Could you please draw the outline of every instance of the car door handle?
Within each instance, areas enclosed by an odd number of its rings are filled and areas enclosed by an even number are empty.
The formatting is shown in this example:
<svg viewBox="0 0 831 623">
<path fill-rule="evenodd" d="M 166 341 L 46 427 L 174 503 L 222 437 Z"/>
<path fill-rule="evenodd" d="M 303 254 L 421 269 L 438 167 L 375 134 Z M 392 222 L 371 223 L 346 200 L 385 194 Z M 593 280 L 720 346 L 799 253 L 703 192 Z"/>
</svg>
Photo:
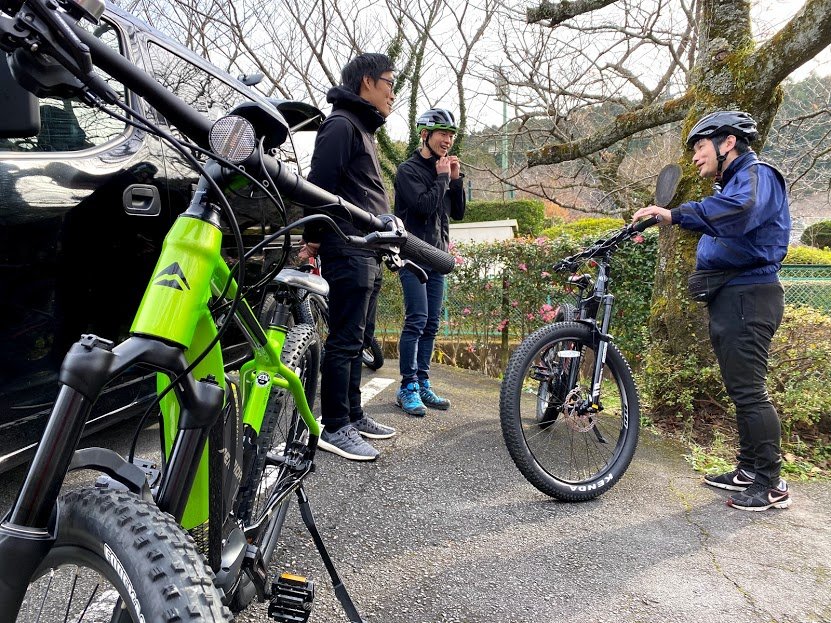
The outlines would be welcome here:
<svg viewBox="0 0 831 623">
<path fill-rule="evenodd" d="M 151 185 L 139 184 L 132 184 L 125 189 L 123 193 L 123 201 L 124 209 L 127 214 L 141 216 L 159 216 L 161 209 L 160 195 L 157 187 Z"/>
</svg>

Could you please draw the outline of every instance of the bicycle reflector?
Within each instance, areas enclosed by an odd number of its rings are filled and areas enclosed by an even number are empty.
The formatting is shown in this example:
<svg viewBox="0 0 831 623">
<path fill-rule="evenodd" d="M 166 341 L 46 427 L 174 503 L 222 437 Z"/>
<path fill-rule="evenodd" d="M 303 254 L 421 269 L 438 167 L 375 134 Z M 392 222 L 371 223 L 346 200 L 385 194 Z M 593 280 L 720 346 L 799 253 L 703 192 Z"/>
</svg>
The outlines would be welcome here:
<svg viewBox="0 0 831 623">
<path fill-rule="evenodd" d="M 235 115 L 227 115 L 216 121 L 211 128 L 209 135 L 209 141 L 212 151 L 217 155 L 235 164 L 241 164 L 253 154 L 257 144 L 257 138 L 252 124 L 243 117 Z"/>
</svg>

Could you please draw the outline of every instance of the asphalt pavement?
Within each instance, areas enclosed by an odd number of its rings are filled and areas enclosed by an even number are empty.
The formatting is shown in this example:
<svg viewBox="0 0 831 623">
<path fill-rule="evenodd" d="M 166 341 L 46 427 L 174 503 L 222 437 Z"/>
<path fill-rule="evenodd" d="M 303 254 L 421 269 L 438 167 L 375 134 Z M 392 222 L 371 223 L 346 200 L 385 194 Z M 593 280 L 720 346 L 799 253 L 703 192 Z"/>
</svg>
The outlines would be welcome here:
<svg viewBox="0 0 831 623">
<path fill-rule="evenodd" d="M 724 504 L 728 494 L 706 486 L 683 457 L 684 447 L 644 432 L 631 467 L 614 488 L 594 501 L 574 504 L 553 501 L 526 482 L 511 461 L 503 442 L 498 419 L 499 381 L 465 370 L 435 365 L 430 377 L 434 388 L 453 402 L 450 412 L 430 411 L 425 418 L 411 418 L 395 406 L 398 362 L 391 360 L 375 373 L 365 369 L 364 382 L 376 388 L 392 381 L 364 407 L 371 416 L 398 429 L 395 438 L 374 442 L 382 454 L 376 462 L 360 464 L 323 452 L 307 488 L 319 527 L 346 585 L 367 623 L 417 623 L 702 622 L 831 622 L 831 484 L 792 483 L 792 508 L 755 513 L 732 510 Z M 348 621 L 338 605 L 322 565 L 296 511 L 291 512 L 278 566 L 314 577 L 318 585 L 316 604 L 310 622 L 321 623 Z M 240 621 L 268 621 L 261 606 L 240 617 Z"/>
<path fill-rule="evenodd" d="M 394 438 L 375 442 L 382 455 L 374 463 L 355 463 L 321 451 L 317 470 L 306 483 L 319 528 L 345 584 L 367 623 L 417 623 L 702 622 L 740 623 L 831 622 L 831 483 L 791 483 L 792 508 L 753 513 L 732 510 L 723 503 L 729 494 L 707 487 L 683 457 L 684 447 L 644 432 L 631 467 L 615 487 L 596 500 L 577 504 L 553 501 L 527 483 L 512 463 L 503 442 L 498 419 L 499 381 L 465 370 L 435 365 L 431 377 L 435 390 L 453 400 L 451 410 L 413 419 L 395 406 L 398 362 L 390 359 L 376 373 L 365 369 L 366 412 L 399 430 Z M 318 592 L 310 623 L 346 623 L 317 553 L 295 508 L 291 510 L 275 561 L 275 571 L 288 570 L 314 578 Z M 123 449 L 129 441 L 129 426 L 97 436 L 96 443 Z M 240 623 L 269 622 L 265 604 L 257 604 L 238 617 Z M 0 500 L 6 508 L 19 470 L 0 476 Z M 146 450 L 157 441 L 157 433 L 149 429 L 141 439 Z"/>
</svg>

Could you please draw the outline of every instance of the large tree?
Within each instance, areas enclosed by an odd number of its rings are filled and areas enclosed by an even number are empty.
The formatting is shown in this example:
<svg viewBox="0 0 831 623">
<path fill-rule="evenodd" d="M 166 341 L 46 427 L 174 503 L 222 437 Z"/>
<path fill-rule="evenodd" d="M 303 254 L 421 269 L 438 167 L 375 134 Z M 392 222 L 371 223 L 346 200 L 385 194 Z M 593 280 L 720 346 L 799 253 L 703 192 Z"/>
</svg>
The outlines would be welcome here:
<svg viewBox="0 0 831 623">
<path fill-rule="evenodd" d="M 769 39 L 760 44 L 753 37 L 749 0 L 698 0 L 694 6 L 695 38 L 689 49 L 694 50 L 694 60 L 686 88 L 673 98 L 642 98 L 641 105 L 628 107 L 624 113 L 610 117 L 594 131 L 573 140 L 556 141 L 528 152 L 528 162 L 531 167 L 572 161 L 605 151 L 614 151 L 615 146 L 641 133 L 676 122 L 682 122 L 681 141 L 685 138 L 693 123 L 704 114 L 716 109 L 741 109 L 750 112 L 759 123 L 761 134 L 753 147 L 761 152 L 782 100 L 782 83 L 790 74 L 813 58 L 831 43 L 831 0 L 807 0 L 797 14 Z M 717 391 L 716 374 L 702 375 L 701 370 L 714 371 L 707 336 L 705 312 L 690 302 L 686 294 L 686 278 L 693 268 L 697 236 L 674 227 L 661 231 L 658 267 L 655 277 L 650 328 L 652 343 L 647 372 L 652 403 L 657 415 L 674 415 L 677 411 L 707 400 L 710 392 Z M 527 11 L 527 21 L 555 30 L 575 20 L 616 4 L 615 0 L 565 0 L 561 2 L 545 2 Z M 680 162 L 684 171 L 676 203 L 710 194 L 709 183 L 699 178 L 687 152 L 682 151 Z"/>
</svg>

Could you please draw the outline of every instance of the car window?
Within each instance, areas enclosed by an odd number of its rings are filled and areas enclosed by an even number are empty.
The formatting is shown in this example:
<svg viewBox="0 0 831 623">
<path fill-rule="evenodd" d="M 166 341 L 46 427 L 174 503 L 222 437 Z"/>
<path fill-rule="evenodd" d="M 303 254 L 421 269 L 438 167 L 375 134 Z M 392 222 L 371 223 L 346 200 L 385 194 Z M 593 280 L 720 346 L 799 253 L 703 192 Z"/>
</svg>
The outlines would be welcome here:
<svg viewBox="0 0 831 623">
<path fill-rule="evenodd" d="M 126 126 L 124 122 L 114 119 L 101 110 L 90 106 L 75 98 L 60 98 L 48 97 L 39 99 L 39 105 L 41 121 L 41 132 L 35 137 L 0 140 L 0 151 L 25 152 L 69 152 L 82 150 L 94 147 L 110 141 L 124 133 Z M 122 52 L 121 41 L 117 28 L 110 22 L 103 20 L 96 26 L 85 21 L 79 23 L 112 48 Z M 94 71 L 104 78 L 120 97 L 122 101 L 126 101 L 126 91 L 124 86 L 97 68 Z"/>
<path fill-rule="evenodd" d="M 211 121 L 215 121 L 228 112 L 240 102 L 252 99 L 249 94 L 207 69 L 208 62 L 204 61 L 206 65 L 200 66 L 152 40 L 148 40 L 148 49 L 155 79 L 189 105 L 208 117 Z M 286 140 L 280 147 L 280 159 L 292 164 L 298 171 L 297 160 L 291 140 Z M 179 139 L 184 137 L 174 128 L 174 133 Z"/>
<path fill-rule="evenodd" d="M 246 99 L 244 94 L 217 76 L 150 40 L 148 48 L 155 79 L 188 104 L 214 121 L 218 119 L 237 103 Z"/>
</svg>

